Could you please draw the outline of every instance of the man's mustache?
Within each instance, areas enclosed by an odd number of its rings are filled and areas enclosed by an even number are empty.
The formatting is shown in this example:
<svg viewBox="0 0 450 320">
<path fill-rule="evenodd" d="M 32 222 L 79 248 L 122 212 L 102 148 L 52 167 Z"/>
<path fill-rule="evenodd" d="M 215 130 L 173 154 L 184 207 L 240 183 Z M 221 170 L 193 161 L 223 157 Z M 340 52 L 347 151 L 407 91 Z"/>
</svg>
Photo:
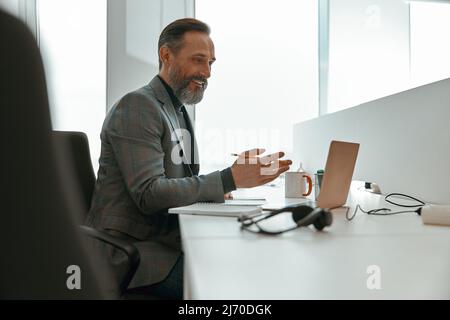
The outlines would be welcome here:
<svg viewBox="0 0 450 320">
<path fill-rule="evenodd" d="M 203 89 L 206 89 L 207 85 L 208 87 L 208 82 L 207 78 L 196 76 L 192 77 L 190 77 L 185 79 L 184 81 L 184 85 L 186 88 L 188 84 L 192 81 L 198 81 L 203 83 Z"/>
</svg>

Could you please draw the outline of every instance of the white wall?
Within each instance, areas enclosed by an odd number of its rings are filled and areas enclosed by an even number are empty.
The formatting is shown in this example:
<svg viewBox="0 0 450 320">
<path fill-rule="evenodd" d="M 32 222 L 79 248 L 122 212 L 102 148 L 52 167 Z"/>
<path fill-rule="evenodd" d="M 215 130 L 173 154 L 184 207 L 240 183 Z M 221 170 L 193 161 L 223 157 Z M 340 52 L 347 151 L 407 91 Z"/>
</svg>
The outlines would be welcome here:
<svg viewBox="0 0 450 320">
<path fill-rule="evenodd" d="M 126 0 L 108 0 L 108 49 L 107 64 L 108 68 L 107 85 L 107 111 L 124 95 L 149 83 L 152 78 L 158 73 L 158 64 L 157 45 L 159 36 L 163 28 L 175 19 L 194 16 L 194 0 Z"/>
<path fill-rule="evenodd" d="M 359 106 L 294 125 L 294 149 L 295 159 L 304 163 L 305 169 L 311 172 L 324 168 L 330 141 L 334 139 L 361 143 L 354 179 L 379 183 L 383 193 L 399 192 L 416 196 L 430 203 L 450 204 L 450 78 L 363 104 Z"/>
</svg>

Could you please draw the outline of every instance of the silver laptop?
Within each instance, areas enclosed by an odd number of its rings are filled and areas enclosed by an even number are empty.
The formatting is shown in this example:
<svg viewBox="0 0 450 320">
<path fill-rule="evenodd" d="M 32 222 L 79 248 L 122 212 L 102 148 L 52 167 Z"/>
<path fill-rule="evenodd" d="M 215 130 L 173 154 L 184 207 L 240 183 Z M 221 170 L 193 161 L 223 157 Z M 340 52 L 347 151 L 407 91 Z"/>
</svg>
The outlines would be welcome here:
<svg viewBox="0 0 450 320">
<path fill-rule="evenodd" d="M 357 143 L 352 143 L 340 141 L 332 141 L 330 145 L 325 170 L 319 195 L 316 202 L 306 198 L 286 198 L 285 203 L 281 204 L 270 203 L 263 205 L 263 210 L 275 210 L 280 209 L 285 206 L 297 204 L 303 204 L 315 207 L 326 208 L 330 209 L 340 207 L 346 203 L 352 180 L 360 145 Z"/>
</svg>

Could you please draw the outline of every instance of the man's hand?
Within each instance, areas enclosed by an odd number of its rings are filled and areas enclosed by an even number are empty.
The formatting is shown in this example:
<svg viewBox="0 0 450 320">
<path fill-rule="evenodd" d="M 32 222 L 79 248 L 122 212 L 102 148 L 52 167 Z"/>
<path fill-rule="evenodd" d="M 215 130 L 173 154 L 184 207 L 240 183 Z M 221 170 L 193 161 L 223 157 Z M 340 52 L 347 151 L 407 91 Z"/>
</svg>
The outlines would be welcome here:
<svg viewBox="0 0 450 320">
<path fill-rule="evenodd" d="M 289 169 L 292 162 L 291 160 L 279 160 L 285 155 L 284 152 L 280 152 L 269 155 L 268 156 L 260 157 L 265 151 L 265 149 L 254 149 L 241 153 L 236 161 L 232 166 L 231 169 L 236 188 L 250 188 L 266 184 L 274 180 L 281 174 Z"/>
<path fill-rule="evenodd" d="M 227 193 L 224 195 L 224 200 L 232 200 L 233 198 L 233 196 L 231 192 Z"/>
</svg>

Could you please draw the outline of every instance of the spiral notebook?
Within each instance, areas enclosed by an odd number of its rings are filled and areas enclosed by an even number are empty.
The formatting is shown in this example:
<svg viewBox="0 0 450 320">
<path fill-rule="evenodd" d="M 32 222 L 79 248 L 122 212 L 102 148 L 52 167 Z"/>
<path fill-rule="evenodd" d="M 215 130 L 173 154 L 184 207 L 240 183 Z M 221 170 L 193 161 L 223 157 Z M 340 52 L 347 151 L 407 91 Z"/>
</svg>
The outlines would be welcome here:
<svg viewBox="0 0 450 320">
<path fill-rule="evenodd" d="M 169 214 L 181 214 L 202 215 L 213 216 L 236 217 L 246 217 L 260 214 L 262 211 L 261 205 L 236 205 L 229 201 L 224 203 L 213 203 L 201 202 L 186 206 L 173 208 L 169 209 Z"/>
</svg>

